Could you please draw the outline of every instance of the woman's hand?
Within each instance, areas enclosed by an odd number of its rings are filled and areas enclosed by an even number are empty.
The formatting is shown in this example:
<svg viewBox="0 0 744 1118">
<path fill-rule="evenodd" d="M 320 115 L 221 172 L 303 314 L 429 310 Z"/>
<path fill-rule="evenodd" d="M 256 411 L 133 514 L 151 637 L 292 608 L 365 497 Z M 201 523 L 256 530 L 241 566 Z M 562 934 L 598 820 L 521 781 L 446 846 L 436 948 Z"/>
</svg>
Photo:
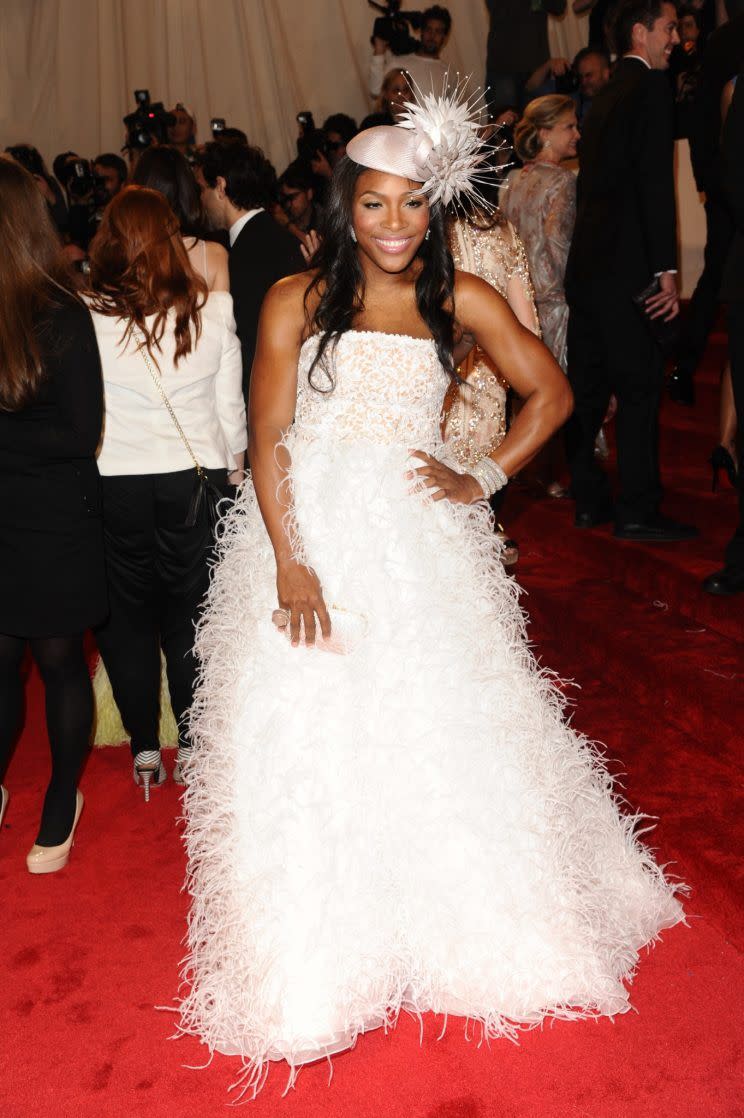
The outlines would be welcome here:
<svg viewBox="0 0 744 1118">
<path fill-rule="evenodd" d="M 321 239 L 317 231 L 311 229 L 308 233 L 300 235 L 300 250 L 307 265 L 310 266 L 321 244 Z"/>
<path fill-rule="evenodd" d="M 295 647 L 299 645 L 301 636 L 300 625 L 301 621 L 304 628 L 305 645 L 313 646 L 316 638 L 316 614 L 323 637 L 328 638 L 331 633 L 331 622 L 323 599 L 321 587 L 316 574 L 309 568 L 293 560 L 285 560 L 277 563 L 277 589 L 279 606 L 289 614 L 289 625 L 291 644 Z"/>
<path fill-rule="evenodd" d="M 417 479 L 428 489 L 432 491 L 431 496 L 434 501 L 446 500 L 460 504 L 472 504 L 479 500 L 483 500 L 483 489 L 473 476 L 456 472 L 432 456 L 422 451 L 415 450 L 410 452 L 411 456 L 424 461 L 425 465 L 409 471 L 405 476 L 410 480 Z"/>
</svg>

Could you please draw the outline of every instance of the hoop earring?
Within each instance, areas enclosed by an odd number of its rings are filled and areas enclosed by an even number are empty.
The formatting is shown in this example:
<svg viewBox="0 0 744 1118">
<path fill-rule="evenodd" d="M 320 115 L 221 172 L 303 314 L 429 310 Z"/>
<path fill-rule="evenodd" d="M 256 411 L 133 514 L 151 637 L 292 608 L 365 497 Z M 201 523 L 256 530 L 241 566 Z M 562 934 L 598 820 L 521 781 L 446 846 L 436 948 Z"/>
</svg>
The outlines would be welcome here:
<svg viewBox="0 0 744 1118">
<path fill-rule="evenodd" d="M 351 227 L 350 230 L 350 234 L 351 238 L 354 243 L 357 243 L 357 237 L 355 231 L 353 227 Z"/>
</svg>

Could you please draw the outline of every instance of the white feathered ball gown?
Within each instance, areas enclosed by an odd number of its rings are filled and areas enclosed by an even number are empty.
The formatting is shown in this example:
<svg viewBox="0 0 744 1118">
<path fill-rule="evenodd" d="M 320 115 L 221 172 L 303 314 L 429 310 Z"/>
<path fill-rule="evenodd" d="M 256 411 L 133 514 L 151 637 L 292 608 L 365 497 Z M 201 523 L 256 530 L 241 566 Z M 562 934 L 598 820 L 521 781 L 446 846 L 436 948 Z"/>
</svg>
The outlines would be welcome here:
<svg viewBox="0 0 744 1118">
<path fill-rule="evenodd" d="M 438 448 L 441 401 L 448 381 L 431 340 L 353 331 L 341 337 L 335 356 L 335 390 L 325 395 L 308 387 L 307 372 L 317 341 L 305 342 L 299 364 L 296 420 L 288 439 L 297 523 L 305 555 L 319 576 L 326 601 L 364 619 L 362 638 L 347 656 L 291 646 L 270 620 L 277 603 L 273 553 L 249 481 L 229 518 L 197 643 L 202 675 L 192 716 L 193 752 L 185 801 L 191 906 L 181 1026 L 216 1050 L 241 1054 L 257 1085 L 270 1059 L 284 1058 L 292 1066 L 337 1050 L 382 1021 L 392 1024 L 401 1008 L 477 1018 L 490 1036 L 509 1035 L 544 1018 L 619 1014 L 629 1008 L 627 988 L 642 946 L 684 917 L 675 890 L 635 834 L 639 819 L 621 814 L 603 764 L 590 745 L 563 721 L 561 694 L 528 650 L 514 585 L 503 572 L 486 506 L 458 506 L 411 492 L 409 450 Z"/>
</svg>

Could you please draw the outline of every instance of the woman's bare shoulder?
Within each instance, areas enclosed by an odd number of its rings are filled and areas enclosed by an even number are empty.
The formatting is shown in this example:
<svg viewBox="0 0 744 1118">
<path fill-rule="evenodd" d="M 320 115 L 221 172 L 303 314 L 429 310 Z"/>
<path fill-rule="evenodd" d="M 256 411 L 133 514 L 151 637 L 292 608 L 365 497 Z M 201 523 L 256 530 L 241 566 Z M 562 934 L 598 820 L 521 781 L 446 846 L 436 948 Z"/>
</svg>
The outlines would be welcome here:
<svg viewBox="0 0 744 1118">
<path fill-rule="evenodd" d="M 467 334 L 488 317 L 498 316 L 499 311 L 507 307 L 507 303 L 491 284 L 474 274 L 466 272 L 456 271 L 454 282 L 454 300 L 456 321 L 463 332 Z"/>
<path fill-rule="evenodd" d="M 456 270 L 454 278 L 454 290 L 455 302 L 458 307 L 464 301 L 470 302 L 474 299 L 483 299 L 490 300 L 495 295 L 497 300 L 502 299 L 492 286 L 485 280 L 473 273 Z"/>
<path fill-rule="evenodd" d="M 285 277 L 274 283 L 265 296 L 262 306 L 262 318 L 274 321 L 281 319 L 285 326 L 293 332 L 297 330 L 300 334 L 308 333 L 307 324 L 314 312 L 318 297 L 314 290 L 310 291 L 315 275 L 313 271 L 307 271 Z"/>
<path fill-rule="evenodd" d="M 206 248 L 208 263 L 213 267 L 222 266 L 227 267 L 228 259 L 228 253 L 226 248 L 220 243 L 213 241 L 206 241 Z"/>
</svg>

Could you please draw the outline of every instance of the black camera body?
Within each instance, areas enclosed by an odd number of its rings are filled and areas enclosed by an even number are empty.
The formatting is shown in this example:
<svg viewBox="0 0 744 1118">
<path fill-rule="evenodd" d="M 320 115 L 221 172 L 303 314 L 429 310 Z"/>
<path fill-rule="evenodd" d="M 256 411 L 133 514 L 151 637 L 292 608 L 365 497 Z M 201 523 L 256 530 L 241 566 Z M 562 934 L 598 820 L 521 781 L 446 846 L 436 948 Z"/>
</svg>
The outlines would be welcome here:
<svg viewBox="0 0 744 1118">
<path fill-rule="evenodd" d="M 579 88 L 579 81 L 578 76 L 571 66 L 563 75 L 555 77 L 555 89 L 557 94 L 569 96 L 577 92 Z"/>
<path fill-rule="evenodd" d="M 94 192 L 96 184 L 96 178 L 89 163 L 85 160 L 76 160 L 68 165 L 65 182 L 70 199 L 77 201 L 88 198 Z"/>
<path fill-rule="evenodd" d="M 384 5 L 372 0 L 368 0 L 368 4 L 384 14 L 375 19 L 371 42 L 376 38 L 384 39 L 394 56 L 414 53 L 420 45 L 420 41 L 410 34 L 410 30 L 420 30 L 423 23 L 423 13 L 416 11 L 404 12 L 400 10 L 401 0 L 390 0 Z"/>
<path fill-rule="evenodd" d="M 156 143 L 166 143 L 168 139 L 168 129 L 176 124 L 176 119 L 173 114 L 165 110 L 162 102 L 150 102 L 149 90 L 135 90 L 134 94 L 138 109 L 123 118 L 123 122 L 127 130 L 125 148 L 132 150 L 144 150 Z"/>
</svg>

